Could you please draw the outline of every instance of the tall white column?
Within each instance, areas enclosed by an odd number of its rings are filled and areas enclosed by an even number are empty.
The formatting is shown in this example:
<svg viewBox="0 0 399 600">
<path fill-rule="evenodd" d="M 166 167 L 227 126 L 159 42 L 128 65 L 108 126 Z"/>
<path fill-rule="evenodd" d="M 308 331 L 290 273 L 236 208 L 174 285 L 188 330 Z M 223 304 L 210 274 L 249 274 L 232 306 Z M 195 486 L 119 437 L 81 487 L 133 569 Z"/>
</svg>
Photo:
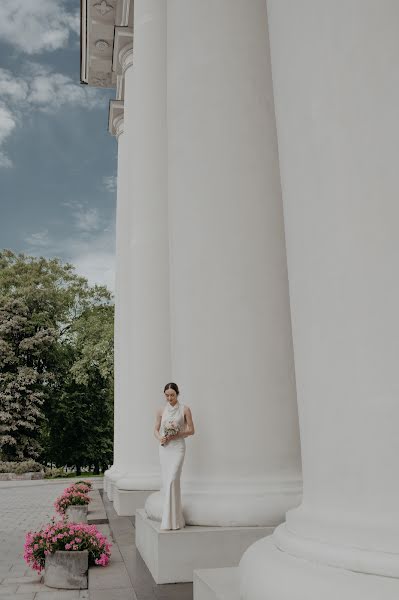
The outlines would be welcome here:
<svg viewBox="0 0 399 600">
<path fill-rule="evenodd" d="M 124 410 L 129 398 L 129 371 L 128 350 L 129 338 L 126 332 L 125 323 L 129 314 L 128 264 L 125 259 L 129 246 L 129 194 L 128 177 L 129 173 L 127 139 L 124 133 L 124 118 L 122 113 L 114 120 L 113 127 L 118 144 L 117 184 L 116 225 L 116 246 L 115 303 L 114 336 L 114 377 L 115 381 L 114 390 L 114 459 L 112 467 L 105 472 L 104 485 L 108 495 L 111 495 L 112 479 L 120 477 L 123 466 L 123 456 L 122 445 L 124 420 Z"/>
<path fill-rule="evenodd" d="M 284 234 L 265 4 L 263 0 L 204 0 L 196 2 L 169 0 L 167 28 L 168 92 L 168 160 L 171 260 L 172 353 L 173 377 L 182 388 L 182 402 L 191 406 L 197 434 L 189 441 L 183 473 L 183 504 L 187 523 L 203 525 L 275 525 L 281 522 L 286 509 L 298 503 L 301 489 L 300 460 Z M 155 493 L 146 502 L 147 513 L 159 519 L 162 511 L 162 499 Z"/>
<path fill-rule="evenodd" d="M 156 443 L 152 435 L 156 411 L 163 398 L 163 387 L 170 379 L 169 253 L 167 206 L 166 80 L 165 48 L 166 44 L 166 8 L 164 0 L 134 0 L 134 34 L 133 65 L 125 73 L 125 121 L 129 152 L 130 186 L 129 193 L 130 205 L 129 224 L 130 248 L 124 259 L 128 263 L 130 294 L 130 312 L 125 324 L 129 337 L 129 410 L 126 416 L 126 435 L 123 442 L 123 463 L 127 473 L 115 483 L 115 507 L 118 513 L 125 512 L 124 503 L 128 492 L 159 489 L 159 461 Z"/>
<path fill-rule="evenodd" d="M 392 1 L 352 0 L 345 2 L 308 0 L 304 2 L 268 0 L 271 48 L 285 216 L 291 302 L 304 476 L 304 495 L 301 507 L 288 513 L 286 524 L 277 529 L 273 537 L 260 541 L 248 550 L 241 563 L 242 598 L 280 600 L 393 600 L 399 598 L 399 489 L 398 466 L 399 379 L 398 375 L 399 333 L 398 226 L 399 220 L 397 152 L 399 135 L 398 3 Z"/>
</svg>

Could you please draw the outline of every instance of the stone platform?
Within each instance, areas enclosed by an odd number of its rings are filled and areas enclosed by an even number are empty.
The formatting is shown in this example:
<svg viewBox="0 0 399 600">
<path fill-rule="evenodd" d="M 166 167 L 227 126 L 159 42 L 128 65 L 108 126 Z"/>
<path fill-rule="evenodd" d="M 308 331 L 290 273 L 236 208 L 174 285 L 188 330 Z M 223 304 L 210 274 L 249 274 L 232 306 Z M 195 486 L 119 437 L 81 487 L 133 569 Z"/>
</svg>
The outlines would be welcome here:
<svg viewBox="0 0 399 600">
<path fill-rule="evenodd" d="M 118 516 L 134 516 L 137 510 L 143 508 L 147 497 L 155 491 L 153 490 L 126 490 L 120 489 L 114 486 L 113 496 L 114 508 Z"/>
<path fill-rule="evenodd" d="M 161 531 L 159 522 L 150 520 L 143 509 L 136 511 L 136 546 L 157 584 L 164 583 L 192 582 L 194 569 L 204 569 L 237 566 L 244 552 L 252 543 L 272 533 L 275 528 L 269 527 L 216 527 L 188 526 L 181 530 L 175 531 Z"/>
</svg>

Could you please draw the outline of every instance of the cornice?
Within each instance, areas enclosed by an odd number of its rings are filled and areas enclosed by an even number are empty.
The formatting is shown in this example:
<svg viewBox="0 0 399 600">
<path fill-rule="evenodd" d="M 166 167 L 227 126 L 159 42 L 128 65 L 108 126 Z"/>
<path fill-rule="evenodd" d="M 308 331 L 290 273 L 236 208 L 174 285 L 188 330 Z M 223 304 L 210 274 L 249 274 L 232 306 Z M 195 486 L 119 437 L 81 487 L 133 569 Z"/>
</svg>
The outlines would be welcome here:
<svg viewBox="0 0 399 600">
<path fill-rule="evenodd" d="M 118 37 L 118 47 L 116 59 L 118 60 L 118 56 L 121 49 L 128 41 L 129 36 L 132 44 L 133 30 L 133 0 L 81 0 L 81 82 L 96 87 L 105 87 L 110 88 L 116 85 L 117 68 L 114 69 L 114 49 L 116 37 Z M 117 32 L 120 28 L 124 32 Z"/>
</svg>

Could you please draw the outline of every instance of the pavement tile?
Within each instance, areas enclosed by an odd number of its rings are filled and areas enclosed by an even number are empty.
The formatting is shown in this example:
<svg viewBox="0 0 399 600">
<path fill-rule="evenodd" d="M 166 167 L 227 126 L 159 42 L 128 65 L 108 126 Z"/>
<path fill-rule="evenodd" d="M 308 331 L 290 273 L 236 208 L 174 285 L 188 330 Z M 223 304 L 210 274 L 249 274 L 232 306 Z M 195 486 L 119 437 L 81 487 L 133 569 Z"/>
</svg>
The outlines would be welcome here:
<svg viewBox="0 0 399 600">
<path fill-rule="evenodd" d="M 19 585 L 17 589 L 17 593 L 27 592 L 34 593 L 40 592 L 43 591 L 49 591 L 50 588 L 42 583 L 38 582 L 36 583 L 26 583 Z"/>
<path fill-rule="evenodd" d="M 89 569 L 89 588 L 90 592 L 96 589 L 110 589 L 127 588 L 131 587 L 131 583 L 128 572 L 124 563 L 122 562 L 114 562 L 116 563 L 111 563 L 106 567 L 93 567 Z"/>
<path fill-rule="evenodd" d="M 90 600 L 137 600 L 137 596 L 132 588 L 126 589 L 104 590 L 90 590 Z"/>
<path fill-rule="evenodd" d="M 0 585 L 0 599 L 3 600 L 3 596 L 9 594 L 11 594 L 16 592 L 18 586 L 15 584 L 13 585 Z"/>
<path fill-rule="evenodd" d="M 35 594 L 33 593 L 20 593 L 22 594 L 16 593 L 14 593 L 10 594 L 0 595 L 1 600 L 34 600 L 35 598 Z"/>
<path fill-rule="evenodd" d="M 3 583 L 6 584 L 30 584 L 37 583 L 41 582 L 42 578 L 42 576 L 33 574 L 31 575 L 11 576 L 4 578 Z"/>
<path fill-rule="evenodd" d="M 52 591 L 40 592 L 35 596 L 35 600 L 79 600 L 79 590 L 54 590 Z"/>
</svg>

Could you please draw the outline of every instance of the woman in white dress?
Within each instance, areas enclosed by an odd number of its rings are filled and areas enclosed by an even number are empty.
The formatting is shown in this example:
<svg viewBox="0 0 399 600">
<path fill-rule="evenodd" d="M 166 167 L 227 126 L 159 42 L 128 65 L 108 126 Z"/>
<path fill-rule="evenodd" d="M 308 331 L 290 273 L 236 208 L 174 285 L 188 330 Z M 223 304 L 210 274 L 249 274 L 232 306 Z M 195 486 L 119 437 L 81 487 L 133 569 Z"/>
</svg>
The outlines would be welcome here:
<svg viewBox="0 0 399 600">
<path fill-rule="evenodd" d="M 162 530 L 174 530 L 183 528 L 185 524 L 181 502 L 180 479 L 185 453 L 185 438 L 194 434 L 194 426 L 190 409 L 188 406 L 180 404 L 178 400 L 179 390 L 175 383 L 169 383 L 164 387 L 164 392 L 167 403 L 165 408 L 161 408 L 157 412 L 154 434 L 159 443 L 159 450 L 162 478 L 162 490 L 164 497 L 164 502 L 161 526 Z"/>
</svg>

